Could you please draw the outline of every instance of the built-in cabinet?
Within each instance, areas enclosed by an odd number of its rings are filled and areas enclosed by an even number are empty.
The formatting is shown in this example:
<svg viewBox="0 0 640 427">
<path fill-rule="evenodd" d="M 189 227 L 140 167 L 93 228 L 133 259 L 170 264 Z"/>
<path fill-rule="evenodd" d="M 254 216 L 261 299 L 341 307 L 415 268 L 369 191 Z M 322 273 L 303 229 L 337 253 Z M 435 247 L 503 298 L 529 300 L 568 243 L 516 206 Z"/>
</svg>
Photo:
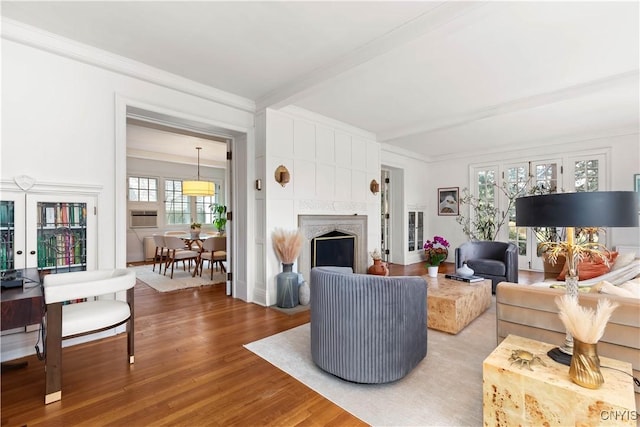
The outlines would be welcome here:
<svg viewBox="0 0 640 427">
<path fill-rule="evenodd" d="M 97 237 L 96 204 L 97 196 L 78 194 L 43 194 L 14 191 L 2 191 L 0 203 L 0 270 L 31 268 L 50 271 L 54 273 L 92 269 L 96 268 Z"/>
<path fill-rule="evenodd" d="M 418 210 L 410 210 L 408 213 L 408 244 L 407 249 L 409 252 L 422 251 L 424 242 L 424 211 Z"/>
</svg>

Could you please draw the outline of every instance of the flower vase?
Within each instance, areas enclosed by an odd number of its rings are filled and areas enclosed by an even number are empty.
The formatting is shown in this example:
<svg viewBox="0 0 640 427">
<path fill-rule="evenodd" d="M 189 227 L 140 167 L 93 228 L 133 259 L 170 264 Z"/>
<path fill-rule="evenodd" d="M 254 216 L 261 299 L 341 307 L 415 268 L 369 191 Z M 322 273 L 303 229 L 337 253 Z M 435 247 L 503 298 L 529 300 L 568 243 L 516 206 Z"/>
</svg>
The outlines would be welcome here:
<svg viewBox="0 0 640 427">
<path fill-rule="evenodd" d="M 374 264 L 370 266 L 367 270 L 368 274 L 386 276 L 389 274 L 388 266 L 387 268 L 386 263 L 382 262 L 381 259 L 374 259 Z"/>
<path fill-rule="evenodd" d="M 426 261 L 430 262 L 433 257 L 437 255 L 444 255 L 444 257 L 442 261 L 446 260 L 448 256 L 448 248 L 439 245 L 429 249 L 425 249 L 425 253 Z"/>
<path fill-rule="evenodd" d="M 573 341 L 573 352 L 570 365 L 569 376 L 573 382 L 583 387 L 591 389 L 597 389 L 604 383 L 604 379 L 600 369 L 600 361 L 597 352 L 597 343 L 592 344 L 579 341 L 574 336 Z"/>
<path fill-rule="evenodd" d="M 298 273 L 292 272 L 292 268 L 293 264 L 282 264 L 283 268 L 283 272 L 279 273 L 276 277 L 277 293 L 277 306 L 281 308 L 293 308 L 299 304 L 299 292 L 298 285 L 299 277 Z"/>
<path fill-rule="evenodd" d="M 436 277 L 438 276 L 438 272 L 439 266 L 428 266 L 427 268 L 429 277 Z"/>
<path fill-rule="evenodd" d="M 474 270 L 468 267 L 466 263 L 462 263 L 464 265 L 456 270 L 456 274 L 463 277 L 469 277 L 473 275 L 474 274 Z"/>
<path fill-rule="evenodd" d="M 299 303 L 304 306 L 308 305 L 310 302 L 310 288 L 309 284 L 305 281 L 303 281 L 301 285 L 299 287 Z"/>
<path fill-rule="evenodd" d="M 202 230 L 198 229 L 191 229 L 190 234 L 191 239 L 194 240 L 199 238 L 200 232 Z"/>
</svg>

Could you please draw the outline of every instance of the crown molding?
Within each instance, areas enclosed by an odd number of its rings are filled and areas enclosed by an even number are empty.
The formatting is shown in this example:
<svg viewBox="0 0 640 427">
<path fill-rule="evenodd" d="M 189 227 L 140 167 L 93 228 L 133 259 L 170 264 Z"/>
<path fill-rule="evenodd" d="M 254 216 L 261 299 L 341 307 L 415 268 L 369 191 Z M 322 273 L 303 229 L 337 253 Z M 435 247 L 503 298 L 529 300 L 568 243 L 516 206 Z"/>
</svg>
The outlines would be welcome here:
<svg viewBox="0 0 640 427">
<path fill-rule="evenodd" d="M 3 17 L 1 28 L 1 38 L 8 40 L 81 62 L 164 87 L 251 113 L 256 111 L 255 101 L 205 85 L 196 82 L 148 65 L 87 45 L 68 39 L 29 25 Z"/>
<path fill-rule="evenodd" d="M 621 84 L 637 84 L 640 77 L 640 72 L 637 68 L 618 74 L 549 92 L 539 94 L 510 101 L 497 105 L 446 118 L 437 122 L 426 123 L 422 122 L 413 126 L 406 126 L 394 130 L 378 133 L 379 141 L 389 141 L 416 134 L 446 130 L 460 126 L 480 120 L 530 109 L 587 95 Z"/>
<path fill-rule="evenodd" d="M 388 143 L 381 142 L 381 157 L 384 157 L 384 153 L 390 153 L 394 154 L 411 159 L 426 162 L 430 162 L 434 160 L 430 157 L 423 156 L 418 153 L 402 148 L 392 145 Z M 382 163 L 386 163 L 383 160 Z"/>
</svg>

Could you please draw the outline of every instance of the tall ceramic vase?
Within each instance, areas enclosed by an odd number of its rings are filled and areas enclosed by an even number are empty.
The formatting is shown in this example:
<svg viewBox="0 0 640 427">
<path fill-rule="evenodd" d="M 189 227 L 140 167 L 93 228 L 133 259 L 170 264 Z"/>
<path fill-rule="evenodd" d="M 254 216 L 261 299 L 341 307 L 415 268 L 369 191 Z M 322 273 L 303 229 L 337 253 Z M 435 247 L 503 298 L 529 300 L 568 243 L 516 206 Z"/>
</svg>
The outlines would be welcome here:
<svg viewBox="0 0 640 427">
<path fill-rule="evenodd" d="M 293 264 L 282 264 L 283 268 L 283 272 L 279 273 L 276 277 L 277 291 L 277 306 L 281 308 L 293 308 L 299 304 L 299 292 L 298 285 L 299 275 L 292 271 Z"/>
</svg>

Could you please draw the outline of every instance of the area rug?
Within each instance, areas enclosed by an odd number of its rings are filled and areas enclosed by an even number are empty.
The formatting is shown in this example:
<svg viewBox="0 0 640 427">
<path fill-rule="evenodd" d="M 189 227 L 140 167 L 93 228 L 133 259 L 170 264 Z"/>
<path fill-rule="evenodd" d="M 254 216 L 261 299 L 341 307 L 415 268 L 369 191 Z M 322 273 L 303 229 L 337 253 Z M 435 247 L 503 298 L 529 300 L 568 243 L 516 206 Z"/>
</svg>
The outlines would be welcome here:
<svg viewBox="0 0 640 427">
<path fill-rule="evenodd" d="M 136 272 L 136 278 L 160 292 L 166 292 L 195 287 L 206 286 L 219 283 L 225 283 L 227 274 L 213 271 L 213 280 L 210 279 L 210 274 L 208 270 L 204 270 L 202 277 L 199 276 L 191 277 L 192 272 L 182 270 L 182 266 L 174 269 L 173 280 L 170 276 L 170 270 L 164 277 L 164 270 L 162 275 L 158 273 L 158 267 L 156 264 L 156 271 L 152 271 L 152 265 L 143 265 L 145 266 L 128 267 Z"/>
<path fill-rule="evenodd" d="M 374 426 L 478 426 L 483 424 L 482 411 L 482 362 L 496 346 L 495 296 L 490 308 L 457 335 L 453 335 L 428 329 L 428 350 L 426 358 L 406 377 L 394 383 L 379 385 L 356 384 L 342 380 L 319 369 L 311 360 L 309 323 L 246 345 L 245 347 L 368 424 Z"/>
</svg>

